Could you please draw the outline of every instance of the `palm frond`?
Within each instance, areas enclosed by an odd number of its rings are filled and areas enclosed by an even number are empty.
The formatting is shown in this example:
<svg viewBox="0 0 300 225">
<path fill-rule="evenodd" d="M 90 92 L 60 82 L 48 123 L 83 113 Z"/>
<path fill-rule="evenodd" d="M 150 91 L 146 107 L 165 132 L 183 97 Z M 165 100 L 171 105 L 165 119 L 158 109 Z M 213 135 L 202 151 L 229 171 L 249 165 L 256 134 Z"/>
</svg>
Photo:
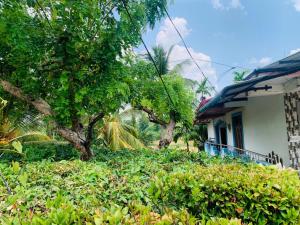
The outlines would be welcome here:
<svg viewBox="0 0 300 225">
<path fill-rule="evenodd" d="M 102 138 L 107 145 L 111 150 L 128 149 L 134 149 L 143 148 L 144 146 L 141 141 L 137 138 L 137 132 L 134 127 L 131 126 L 127 124 L 121 122 L 120 118 L 116 116 L 112 116 L 110 117 L 105 119 L 104 125 L 100 132 L 98 138 Z"/>
</svg>

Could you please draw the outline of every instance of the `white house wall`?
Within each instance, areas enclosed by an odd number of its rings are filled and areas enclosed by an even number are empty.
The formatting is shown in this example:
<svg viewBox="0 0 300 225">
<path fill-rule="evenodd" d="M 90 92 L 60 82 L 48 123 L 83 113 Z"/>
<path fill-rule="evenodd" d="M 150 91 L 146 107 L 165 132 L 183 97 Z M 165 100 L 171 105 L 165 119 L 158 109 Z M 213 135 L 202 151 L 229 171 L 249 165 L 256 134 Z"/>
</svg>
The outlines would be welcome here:
<svg viewBox="0 0 300 225">
<path fill-rule="evenodd" d="M 283 94 L 279 94 L 279 95 L 260 97 L 249 98 L 247 105 L 243 110 L 243 118 L 244 140 L 245 148 L 260 153 L 267 154 L 273 151 L 281 157 L 282 157 L 285 165 L 289 165 L 289 157 L 288 142 L 286 124 L 285 118 L 284 99 Z"/>
<path fill-rule="evenodd" d="M 287 132 L 285 116 L 284 101 L 283 93 L 282 94 L 268 96 L 252 97 L 247 101 L 246 106 L 228 113 L 225 116 L 215 119 L 208 124 L 208 138 L 215 138 L 215 133 L 213 124 L 220 120 L 226 121 L 227 127 L 227 139 L 228 145 L 234 146 L 232 128 L 232 114 L 238 112 L 242 112 L 244 139 L 244 148 L 258 153 L 267 154 L 273 151 L 281 157 L 282 157 L 285 165 L 289 166 L 289 156 Z"/>
<path fill-rule="evenodd" d="M 208 139 L 214 139 L 215 137 L 215 133 L 213 123 L 213 121 L 210 121 L 207 126 L 208 132 Z"/>
</svg>

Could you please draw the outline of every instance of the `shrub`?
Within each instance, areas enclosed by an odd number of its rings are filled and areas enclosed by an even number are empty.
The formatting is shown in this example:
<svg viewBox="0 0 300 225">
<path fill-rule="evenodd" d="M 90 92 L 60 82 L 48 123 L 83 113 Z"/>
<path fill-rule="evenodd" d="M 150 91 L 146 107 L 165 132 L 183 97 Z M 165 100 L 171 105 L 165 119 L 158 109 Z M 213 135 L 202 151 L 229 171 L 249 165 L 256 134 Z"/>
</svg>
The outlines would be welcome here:
<svg viewBox="0 0 300 225">
<path fill-rule="evenodd" d="M 206 219 L 214 217 L 227 218 L 240 218 L 244 223 L 265 224 L 297 224 L 300 220 L 300 182 L 297 174 L 290 170 L 279 170 L 273 167 L 266 167 L 254 165 L 250 165 L 246 166 L 238 164 L 231 164 L 227 165 L 217 165 L 210 167 L 197 167 L 191 171 L 167 173 L 163 172 L 152 182 L 149 190 L 150 198 L 162 212 L 165 207 L 177 210 L 184 208 L 193 215 L 198 218 Z"/>
<path fill-rule="evenodd" d="M 134 151 L 125 150 L 112 152 L 105 149 L 97 149 L 95 159 L 90 162 L 83 162 L 79 160 L 64 160 L 57 162 L 46 160 L 34 162 L 26 162 L 0 163 L 0 224 L 32 225 L 53 224 L 181 224 L 223 225 L 227 224 L 240 225 L 244 222 L 279 224 L 283 216 L 288 225 L 294 217 L 294 224 L 298 220 L 297 213 L 299 209 L 299 181 L 296 175 L 289 170 L 279 171 L 273 168 L 266 168 L 252 165 L 236 164 L 225 164 L 218 158 L 208 158 L 201 155 L 173 150 L 154 151 L 145 149 Z M 2 181 L 3 176 L 11 188 L 11 195 Z M 260 218 L 267 218 L 266 222 Z"/>
<path fill-rule="evenodd" d="M 50 160 L 54 161 L 67 160 L 79 158 L 79 154 L 71 145 L 63 143 L 55 142 L 46 142 L 44 143 L 39 143 L 27 144 L 23 145 L 23 150 L 24 156 L 21 156 L 17 154 L 11 153 L 5 154 L 1 159 L 1 160 L 8 161 L 19 161 L 21 160 L 31 162 L 45 160 Z"/>
</svg>

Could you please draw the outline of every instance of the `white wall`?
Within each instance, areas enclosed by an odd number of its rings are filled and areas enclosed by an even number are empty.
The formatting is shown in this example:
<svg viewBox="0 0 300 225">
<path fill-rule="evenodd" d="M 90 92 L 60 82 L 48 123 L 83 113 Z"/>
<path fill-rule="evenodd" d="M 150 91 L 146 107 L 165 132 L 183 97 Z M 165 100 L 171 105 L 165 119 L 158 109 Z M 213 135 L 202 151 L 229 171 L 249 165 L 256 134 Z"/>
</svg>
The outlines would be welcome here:
<svg viewBox="0 0 300 225">
<path fill-rule="evenodd" d="M 289 155 L 287 133 L 287 129 L 285 117 L 284 103 L 283 94 L 278 95 L 259 97 L 249 98 L 247 105 L 242 111 L 243 117 L 244 138 L 245 148 L 260 153 L 267 154 L 273 151 L 281 157 L 282 157 L 285 165 L 289 165 Z"/>
<path fill-rule="evenodd" d="M 207 124 L 208 134 L 208 139 L 215 138 L 215 133 L 213 123 L 213 121 L 211 121 Z"/>
<path fill-rule="evenodd" d="M 236 112 L 242 112 L 244 137 L 244 148 L 258 153 L 267 154 L 273 151 L 281 157 L 282 157 L 285 165 L 289 165 L 289 155 L 287 135 L 287 128 L 285 118 L 284 103 L 283 94 L 278 95 L 264 96 L 250 98 L 244 107 L 228 113 L 223 117 L 218 118 L 214 120 L 215 122 L 220 119 L 231 125 L 232 123 L 232 114 Z M 208 125 L 208 137 L 215 138 L 215 133 L 214 131 L 213 120 Z M 230 130 L 227 128 L 228 145 L 234 146 L 233 140 L 232 127 Z"/>
</svg>

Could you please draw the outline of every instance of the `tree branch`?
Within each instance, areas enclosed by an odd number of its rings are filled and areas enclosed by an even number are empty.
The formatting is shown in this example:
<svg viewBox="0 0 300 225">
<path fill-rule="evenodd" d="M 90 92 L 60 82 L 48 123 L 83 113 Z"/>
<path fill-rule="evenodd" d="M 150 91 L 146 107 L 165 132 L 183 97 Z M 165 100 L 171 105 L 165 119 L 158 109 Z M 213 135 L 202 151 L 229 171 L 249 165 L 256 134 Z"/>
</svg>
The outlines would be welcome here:
<svg viewBox="0 0 300 225">
<path fill-rule="evenodd" d="M 0 83 L 3 89 L 7 92 L 19 99 L 24 101 L 29 104 L 33 105 L 38 111 L 47 116 L 53 115 L 53 112 L 50 106 L 47 102 L 42 99 L 38 99 L 36 100 L 25 94 L 23 92 L 21 89 L 11 84 L 10 82 L 0 79 Z"/>
<path fill-rule="evenodd" d="M 10 82 L 0 79 L 0 84 L 6 92 L 7 92 L 19 99 L 22 100 L 31 105 L 38 111 L 43 114 L 47 116 L 54 116 L 54 112 L 52 110 L 50 106 L 45 100 L 41 99 L 35 100 L 29 96 L 23 93 L 23 91 L 19 88 L 11 84 Z M 82 139 L 79 134 L 67 128 L 62 127 L 58 125 L 54 120 L 53 124 L 57 131 L 62 137 L 68 141 L 83 154 L 86 154 L 86 150 L 84 145 L 86 140 Z"/>
<path fill-rule="evenodd" d="M 153 123 L 160 124 L 158 125 L 166 126 L 167 124 L 166 122 L 158 118 L 153 111 L 153 110 L 150 109 L 146 107 L 142 106 L 138 106 L 137 109 L 141 110 L 148 114 L 149 121 Z"/>
<path fill-rule="evenodd" d="M 91 118 L 90 120 L 87 128 L 86 143 L 87 146 L 90 146 L 93 135 L 93 132 L 95 124 L 104 117 L 105 114 L 102 112 L 99 113 Z"/>
</svg>

